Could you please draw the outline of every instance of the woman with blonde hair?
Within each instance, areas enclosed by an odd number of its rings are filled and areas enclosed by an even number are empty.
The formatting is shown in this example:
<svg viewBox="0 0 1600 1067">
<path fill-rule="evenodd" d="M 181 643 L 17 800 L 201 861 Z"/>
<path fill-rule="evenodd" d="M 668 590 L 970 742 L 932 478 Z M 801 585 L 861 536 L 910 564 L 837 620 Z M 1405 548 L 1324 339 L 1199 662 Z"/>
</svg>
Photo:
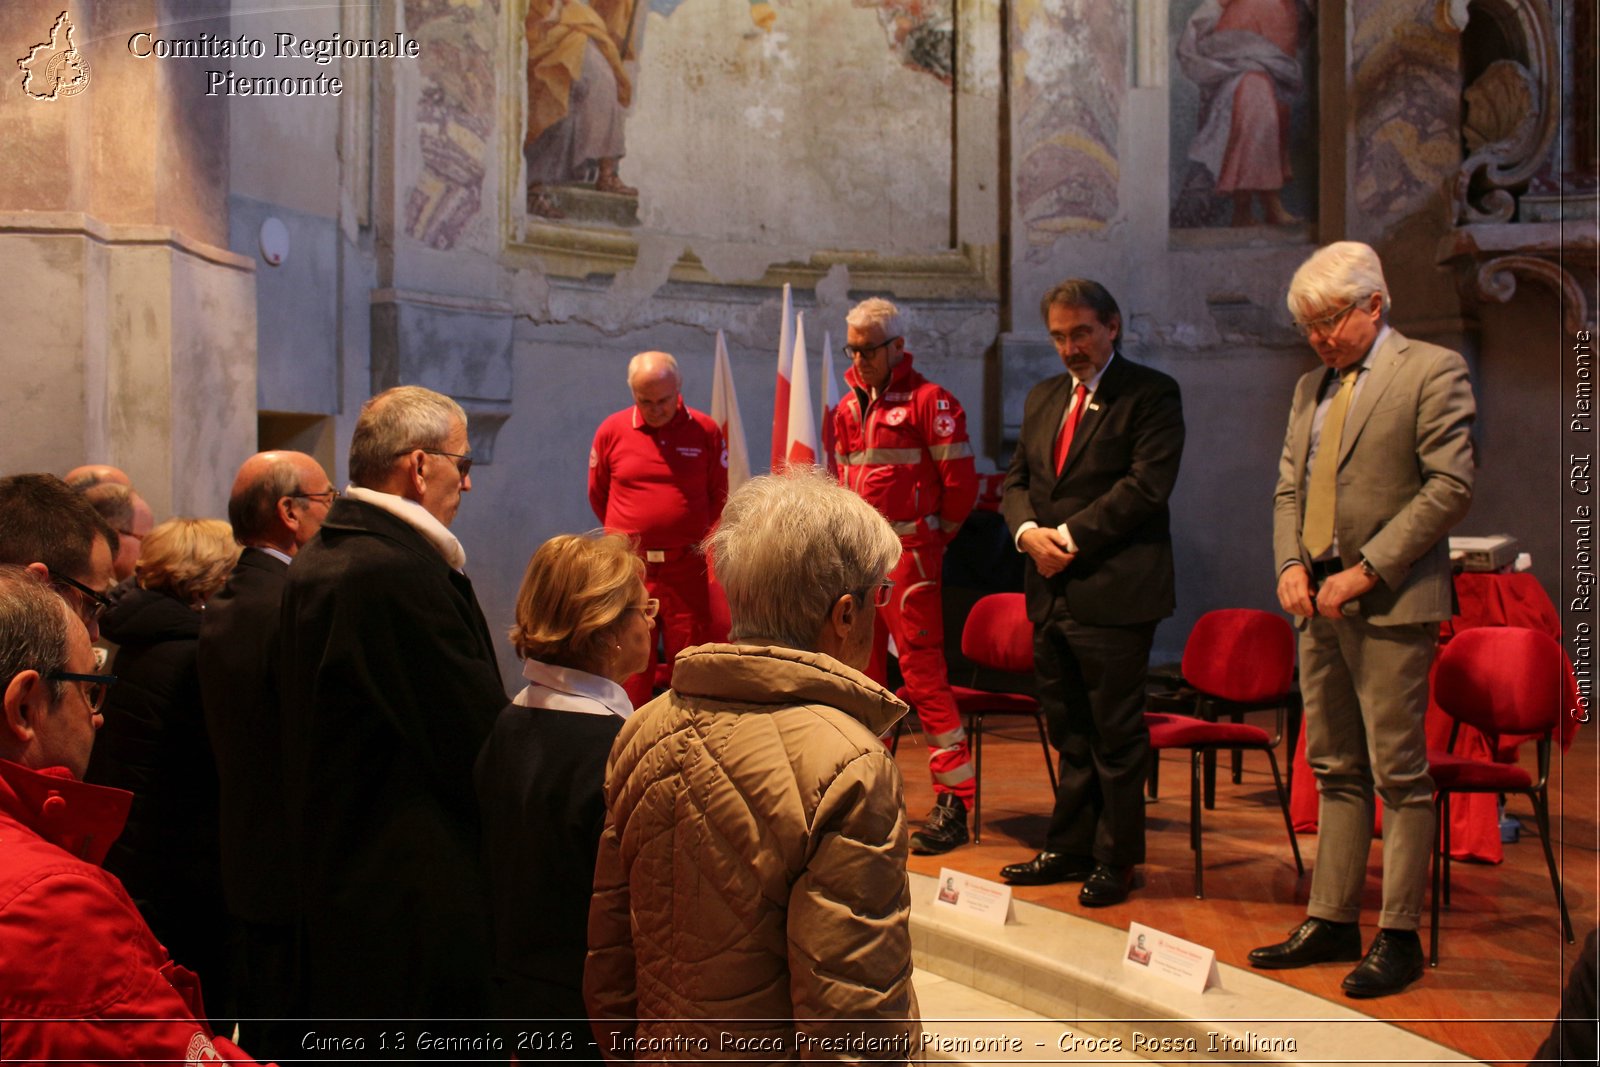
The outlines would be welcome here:
<svg viewBox="0 0 1600 1067">
<path fill-rule="evenodd" d="M 204 602 L 221 588 L 241 553 L 227 521 L 175 517 L 157 526 L 144 538 L 132 581 L 118 587 L 100 624 L 103 636 L 117 645 L 111 669 L 119 679 L 103 707 L 104 724 L 96 737 L 86 781 L 129 790 L 134 796 L 125 829 L 108 854 L 104 866 L 121 879 L 152 930 L 178 964 L 201 975 L 214 1030 L 227 1033 L 232 1028 L 225 935 L 227 921 L 221 886 L 218 831 L 218 782 L 202 710 L 197 665 L 197 650 Z"/>
<path fill-rule="evenodd" d="M 571 1026 L 550 1025 L 545 1047 L 526 1050 L 571 1059 L 589 1047 L 581 989 L 586 945 L 585 933 L 596 852 L 604 818 L 603 775 L 611 744 L 633 707 L 620 683 L 648 663 L 657 601 L 647 598 L 643 565 L 628 540 L 618 534 L 594 533 L 552 537 L 532 555 L 516 600 L 516 624 L 509 633 L 529 683 L 502 712 L 479 757 L 475 771 L 489 877 L 496 957 L 494 973 L 495 1014 L 501 1018 L 567 1020 Z"/>
</svg>

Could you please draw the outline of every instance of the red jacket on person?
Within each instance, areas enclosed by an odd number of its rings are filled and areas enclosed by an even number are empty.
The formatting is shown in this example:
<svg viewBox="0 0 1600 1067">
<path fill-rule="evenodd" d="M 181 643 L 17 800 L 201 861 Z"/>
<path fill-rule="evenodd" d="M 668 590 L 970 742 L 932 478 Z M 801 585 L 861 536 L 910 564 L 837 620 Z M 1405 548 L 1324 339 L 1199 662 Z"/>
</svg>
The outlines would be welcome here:
<svg viewBox="0 0 1600 1067">
<path fill-rule="evenodd" d="M 853 365 L 844 376 L 852 391 L 842 399 L 835 413 L 835 445 L 841 483 L 878 509 L 908 546 L 947 543 L 956 533 L 976 502 L 978 484 L 962 406 L 948 391 L 914 371 L 912 354 L 907 351 L 892 370 L 885 390 L 873 401 Z"/>
<path fill-rule="evenodd" d="M 174 963 L 148 927 L 119 881 L 98 865 L 122 829 L 132 797 L 126 791 L 81 783 L 63 767 L 37 771 L 0 759 L 0 1019 L 0 1062 L 45 1060 L 77 1064 L 122 1064 L 254 1062 L 230 1041 L 210 1034 L 195 975 Z"/>
</svg>

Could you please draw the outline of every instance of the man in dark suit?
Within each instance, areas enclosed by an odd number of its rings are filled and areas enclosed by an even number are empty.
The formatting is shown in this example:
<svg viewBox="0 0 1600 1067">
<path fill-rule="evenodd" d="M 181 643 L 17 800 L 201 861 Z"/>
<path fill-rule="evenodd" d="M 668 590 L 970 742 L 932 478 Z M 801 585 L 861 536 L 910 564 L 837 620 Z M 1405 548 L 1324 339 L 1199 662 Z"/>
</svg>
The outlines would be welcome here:
<svg viewBox="0 0 1600 1067">
<path fill-rule="evenodd" d="M 490 634 L 464 568 L 465 552 L 448 527 L 471 484 L 466 415 L 452 399 L 421 387 L 390 388 L 364 405 L 352 438 L 348 468 L 352 482 L 288 572 L 280 631 L 282 701 L 286 720 L 285 774 L 300 910 L 302 1005 L 312 1018 L 483 1018 L 488 1012 L 488 907 L 480 860 L 472 765 L 500 709 L 507 703 Z"/>
<path fill-rule="evenodd" d="M 293 975 L 293 890 L 285 832 L 282 769 L 282 722 L 276 680 L 275 653 L 285 575 L 292 557 L 315 535 L 338 493 L 317 461 L 303 452 L 259 452 L 240 466 L 227 509 L 236 539 L 245 547 L 224 588 L 208 601 L 200 629 L 198 665 L 207 732 L 218 769 L 222 886 L 232 926 L 232 981 L 244 1033 L 263 1059 L 280 1060 L 299 1055 L 304 1028 L 289 1021 L 296 1016 L 288 996 Z"/>
<path fill-rule="evenodd" d="M 1423 954 L 1417 931 L 1436 823 L 1423 726 L 1439 622 L 1451 617 L 1454 598 L 1446 535 L 1469 508 L 1475 471 L 1471 438 L 1475 406 L 1466 364 L 1457 352 L 1406 338 L 1385 323 L 1390 298 L 1377 254 L 1365 243 L 1337 242 L 1318 250 L 1298 269 L 1289 286 L 1288 306 L 1323 365 L 1300 378 L 1292 403 L 1274 500 L 1274 544 L 1280 605 L 1306 622 L 1300 642 L 1300 679 L 1305 702 L 1306 752 L 1320 792 L 1319 845 L 1305 921 L 1285 941 L 1251 951 L 1251 964 L 1268 970 L 1362 959 L 1342 983 L 1347 996 L 1374 997 L 1396 993 L 1423 974 Z M 1384 802 L 1382 906 L 1378 931 L 1364 959 L 1358 922 L 1373 828 L 1375 792 Z"/>
<path fill-rule="evenodd" d="M 1150 755 L 1142 694 L 1155 625 L 1174 610 L 1174 577 L 1167 501 L 1176 481 L 1185 437 L 1179 387 L 1172 378 L 1120 356 L 1121 312 L 1107 289 L 1093 281 L 1072 278 L 1044 296 L 1040 307 L 1066 371 L 1033 387 L 1025 403 L 1022 433 L 1004 484 L 1002 509 L 1019 549 L 1030 557 L 1025 579 L 1027 613 L 1035 628 L 1035 661 L 1041 700 L 1052 742 L 1062 755 L 1059 785 L 1044 848 L 1032 860 L 1003 867 L 1001 876 L 1017 886 L 1084 880 L 1079 903 L 1093 907 L 1121 903 L 1134 886 L 1135 867 L 1145 859 L 1143 785 Z"/>
</svg>

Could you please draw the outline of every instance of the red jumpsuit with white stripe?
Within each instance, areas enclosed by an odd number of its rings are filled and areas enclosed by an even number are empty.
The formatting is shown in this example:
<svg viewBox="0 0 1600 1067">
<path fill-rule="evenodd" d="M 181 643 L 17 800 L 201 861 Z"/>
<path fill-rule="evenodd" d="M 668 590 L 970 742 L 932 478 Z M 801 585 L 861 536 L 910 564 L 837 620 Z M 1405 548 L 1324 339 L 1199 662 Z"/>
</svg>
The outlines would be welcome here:
<svg viewBox="0 0 1600 1067">
<path fill-rule="evenodd" d="M 870 675 L 883 681 L 886 636 L 893 635 L 909 697 L 927 734 L 931 750 L 930 769 L 936 793 L 953 793 L 964 802 L 972 801 L 975 783 L 966 736 L 949 684 L 944 649 L 941 570 L 944 548 L 971 511 L 977 496 L 977 478 L 961 405 L 949 392 L 915 372 L 909 351 L 892 369 L 886 389 L 873 400 L 853 366 L 844 375 L 852 391 L 842 399 L 834 414 L 834 438 L 840 481 L 878 509 L 900 536 L 904 555 L 890 577 L 894 584 L 890 605 L 880 611 Z"/>
<path fill-rule="evenodd" d="M 727 638 L 713 629 L 707 563 L 697 545 L 719 519 L 728 493 L 727 454 L 720 428 L 709 416 L 689 408 L 679 399 L 678 412 L 660 429 L 649 427 L 633 405 L 606 418 L 597 430 L 589 460 L 589 499 L 594 512 L 606 529 L 636 537 L 639 552 L 646 562 L 645 583 L 650 595 L 660 601 L 658 622 L 666 663 L 670 664 L 682 648 Z M 655 675 L 655 663 L 623 685 L 636 707 L 650 699 Z"/>
</svg>

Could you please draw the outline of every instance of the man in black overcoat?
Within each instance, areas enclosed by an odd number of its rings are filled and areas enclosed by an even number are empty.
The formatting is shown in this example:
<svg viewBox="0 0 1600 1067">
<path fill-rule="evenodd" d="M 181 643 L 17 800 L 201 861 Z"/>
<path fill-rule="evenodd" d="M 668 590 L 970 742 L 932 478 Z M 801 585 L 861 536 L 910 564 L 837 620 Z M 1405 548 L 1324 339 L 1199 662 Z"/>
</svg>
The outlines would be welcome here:
<svg viewBox="0 0 1600 1067">
<path fill-rule="evenodd" d="M 1096 282 L 1073 278 L 1047 292 L 1040 307 L 1066 371 L 1033 387 L 1025 403 L 1021 438 L 1004 482 L 1002 510 L 1018 546 L 1030 559 L 1024 576 L 1027 613 L 1034 625 L 1039 697 L 1053 744 L 1062 753 L 1059 786 L 1044 847 L 1031 861 L 1006 866 L 1001 875 L 1012 884 L 1033 885 L 1083 879 L 1079 902 L 1092 907 L 1121 903 L 1134 886 L 1135 867 L 1145 859 L 1143 784 L 1151 754 L 1144 718 L 1144 680 L 1155 627 L 1175 609 L 1173 565 L 1167 501 L 1176 481 L 1185 436 L 1179 387 L 1171 377 L 1121 356 L 1122 318 L 1113 296 Z"/>
<path fill-rule="evenodd" d="M 506 700 L 489 630 L 463 567 L 466 553 L 448 528 L 471 481 L 466 414 L 452 399 L 423 388 L 402 385 L 366 402 L 351 440 L 348 487 L 288 572 L 280 636 L 290 838 L 295 855 L 301 935 L 300 985 L 309 1017 L 393 1019 L 483 1018 L 488 1012 L 488 911 L 480 862 L 472 763 Z"/>
</svg>

